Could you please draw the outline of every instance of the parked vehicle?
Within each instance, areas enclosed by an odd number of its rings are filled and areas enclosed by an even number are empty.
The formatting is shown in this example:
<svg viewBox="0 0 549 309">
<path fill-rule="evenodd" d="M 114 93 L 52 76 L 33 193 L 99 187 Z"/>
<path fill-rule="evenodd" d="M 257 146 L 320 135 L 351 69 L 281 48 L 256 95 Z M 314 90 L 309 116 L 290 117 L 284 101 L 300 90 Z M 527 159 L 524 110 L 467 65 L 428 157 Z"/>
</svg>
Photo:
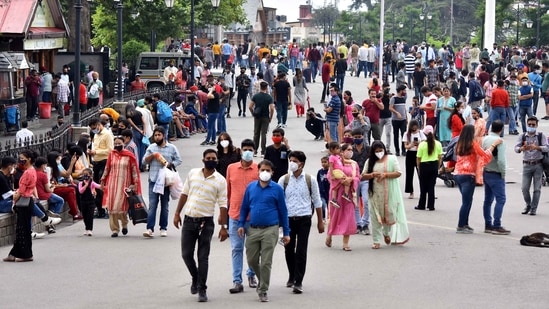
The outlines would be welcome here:
<svg viewBox="0 0 549 309">
<path fill-rule="evenodd" d="M 136 69 L 146 86 L 148 91 L 156 91 L 163 90 L 166 84 L 163 77 L 164 70 L 173 59 L 177 68 L 182 63 L 188 71 L 191 67 L 190 54 L 190 50 L 184 50 L 180 52 L 142 52 L 139 56 L 136 65 Z M 200 59 L 195 55 L 195 59 L 200 61 L 201 65 L 203 64 Z"/>
</svg>

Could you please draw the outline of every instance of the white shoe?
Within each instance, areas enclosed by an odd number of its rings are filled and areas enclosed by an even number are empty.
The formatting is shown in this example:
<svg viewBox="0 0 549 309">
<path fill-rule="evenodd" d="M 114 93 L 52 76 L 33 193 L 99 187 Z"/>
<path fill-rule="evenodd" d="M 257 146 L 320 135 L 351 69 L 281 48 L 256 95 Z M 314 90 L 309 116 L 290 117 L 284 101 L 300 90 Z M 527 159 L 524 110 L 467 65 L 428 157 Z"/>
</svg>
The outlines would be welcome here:
<svg viewBox="0 0 549 309">
<path fill-rule="evenodd" d="M 143 236 L 147 238 L 151 238 L 155 235 L 153 235 L 153 231 L 150 229 L 149 229 L 145 232 L 143 232 Z"/>
<path fill-rule="evenodd" d="M 47 221 L 43 222 L 45 226 L 52 225 L 56 225 L 60 223 L 61 222 L 61 218 L 50 217 L 49 216 Z"/>
<path fill-rule="evenodd" d="M 93 236 L 93 234 L 91 230 L 88 230 L 87 232 L 87 236 Z"/>
<path fill-rule="evenodd" d="M 40 233 L 32 232 L 31 235 L 32 238 L 35 239 L 40 239 L 44 237 L 45 235 L 45 233 Z"/>
<path fill-rule="evenodd" d="M 166 230 L 161 230 L 160 232 L 160 236 L 163 237 L 167 237 L 168 235 Z"/>
</svg>

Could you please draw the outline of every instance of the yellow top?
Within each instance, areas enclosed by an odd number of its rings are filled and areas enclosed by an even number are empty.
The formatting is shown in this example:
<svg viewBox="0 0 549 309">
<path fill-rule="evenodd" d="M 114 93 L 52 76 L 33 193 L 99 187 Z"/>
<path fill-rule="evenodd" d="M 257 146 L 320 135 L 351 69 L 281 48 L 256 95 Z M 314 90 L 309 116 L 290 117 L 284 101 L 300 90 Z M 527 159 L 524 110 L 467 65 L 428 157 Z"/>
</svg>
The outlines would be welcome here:
<svg viewBox="0 0 549 309">
<path fill-rule="evenodd" d="M 435 141 L 435 148 L 432 154 L 430 156 L 428 153 L 428 146 L 427 141 L 422 141 L 418 146 L 417 155 L 415 157 L 420 158 L 420 162 L 425 162 L 438 161 L 440 156 L 442 155 L 442 147 L 440 142 L 439 141 Z"/>
</svg>

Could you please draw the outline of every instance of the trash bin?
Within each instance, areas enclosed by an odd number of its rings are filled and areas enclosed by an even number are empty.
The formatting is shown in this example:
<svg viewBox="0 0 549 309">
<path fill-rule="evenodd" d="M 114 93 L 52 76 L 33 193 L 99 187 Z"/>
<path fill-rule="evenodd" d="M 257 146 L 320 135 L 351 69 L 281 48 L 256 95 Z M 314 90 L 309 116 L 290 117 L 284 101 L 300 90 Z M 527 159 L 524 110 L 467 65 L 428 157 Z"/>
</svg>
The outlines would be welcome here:
<svg viewBox="0 0 549 309">
<path fill-rule="evenodd" d="M 52 110 L 51 103 L 49 102 L 40 102 L 39 105 L 39 115 L 41 119 L 50 119 L 51 115 L 51 108 Z"/>
<path fill-rule="evenodd" d="M 311 73 L 311 69 L 310 68 L 307 68 L 303 69 L 303 75 L 305 79 L 306 83 L 311 83 L 312 77 Z"/>
</svg>

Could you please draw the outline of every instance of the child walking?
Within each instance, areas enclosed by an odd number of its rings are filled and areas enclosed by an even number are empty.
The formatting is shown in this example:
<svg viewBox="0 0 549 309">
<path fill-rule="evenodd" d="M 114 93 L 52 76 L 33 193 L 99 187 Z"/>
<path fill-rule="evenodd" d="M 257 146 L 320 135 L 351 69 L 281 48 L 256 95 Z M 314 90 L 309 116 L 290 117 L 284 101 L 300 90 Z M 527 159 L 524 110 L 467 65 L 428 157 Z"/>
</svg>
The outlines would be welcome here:
<svg viewBox="0 0 549 309">
<path fill-rule="evenodd" d="M 330 184 L 328 179 L 329 165 L 329 156 L 325 156 L 321 158 L 321 167 L 317 173 L 317 182 L 319 186 L 319 190 L 320 196 L 322 203 L 322 217 L 325 222 L 326 219 L 326 215 L 327 203 L 329 199 Z"/>
<path fill-rule="evenodd" d="M 78 184 L 78 188 L 81 195 L 82 210 L 83 220 L 85 225 L 85 229 L 84 236 L 92 236 L 93 226 L 93 221 L 95 205 L 96 193 L 97 195 L 96 189 L 100 188 L 101 186 L 95 182 L 94 182 L 92 178 L 93 172 L 91 169 L 87 168 L 83 170 L 82 175 L 83 180 Z"/>
</svg>

